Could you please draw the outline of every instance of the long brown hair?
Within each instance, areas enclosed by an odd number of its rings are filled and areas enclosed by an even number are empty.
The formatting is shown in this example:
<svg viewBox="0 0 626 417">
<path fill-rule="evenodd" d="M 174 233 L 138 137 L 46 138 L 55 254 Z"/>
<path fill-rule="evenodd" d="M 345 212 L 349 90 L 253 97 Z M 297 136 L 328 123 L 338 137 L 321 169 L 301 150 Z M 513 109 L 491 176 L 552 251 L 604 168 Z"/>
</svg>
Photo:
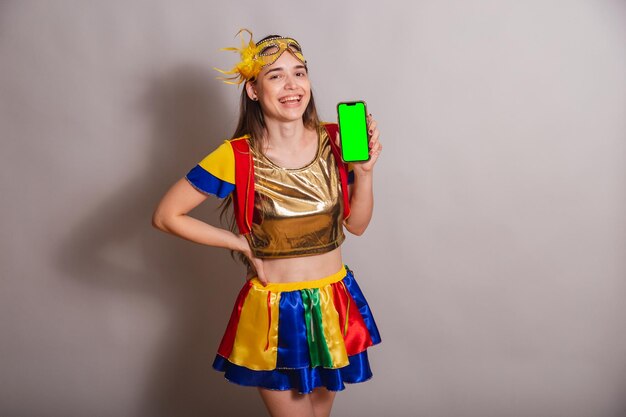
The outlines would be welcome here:
<svg viewBox="0 0 626 417">
<path fill-rule="evenodd" d="M 262 143 L 266 133 L 266 127 L 261 107 L 258 101 L 251 100 L 244 86 L 241 93 L 238 124 L 231 139 L 239 138 L 245 135 L 249 135 L 248 141 L 251 148 L 257 151 L 261 149 Z M 318 129 L 320 122 L 315 103 L 312 90 L 310 93 L 310 99 L 303 115 L 303 123 L 306 128 L 313 129 Z M 232 232 L 237 233 L 237 230 L 234 213 L 230 208 L 232 205 L 232 193 L 220 204 L 220 218 L 222 222 L 227 224 L 229 228 Z M 243 254 L 239 253 L 238 258 L 250 268 L 250 265 L 247 259 Z M 270 38 L 281 37 L 277 35 L 270 35 L 257 42 L 257 45 L 262 42 Z M 256 80 L 250 80 L 246 83 L 256 83 Z M 235 253 L 231 250 L 231 257 Z M 308 68 L 305 64 L 306 70 L 308 74 Z"/>
</svg>

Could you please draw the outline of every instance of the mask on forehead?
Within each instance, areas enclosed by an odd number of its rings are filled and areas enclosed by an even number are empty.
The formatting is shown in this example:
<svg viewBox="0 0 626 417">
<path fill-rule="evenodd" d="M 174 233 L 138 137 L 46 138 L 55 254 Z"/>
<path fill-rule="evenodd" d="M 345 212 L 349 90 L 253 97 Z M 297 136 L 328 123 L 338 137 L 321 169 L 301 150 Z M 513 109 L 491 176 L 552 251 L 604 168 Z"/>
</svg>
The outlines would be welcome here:
<svg viewBox="0 0 626 417">
<path fill-rule="evenodd" d="M 215 68 L 215 69 L 225 75 L 233 75 L 230 77 L 217 77 L 226 83 L 238 85 L 246 81 L 254 81 L 264 66 L 273 64 L 285 51 L 289 51 L 293 56 L 306 65 L 306 59 L 304 58 L 300 44 L 294 38 L 280 37 L 275 37 L 263 40 L 258 45 L 253 41 L 251 32 L 246 29 L 242 29 L 238 33 L 246 32 L 251 36 L 247 44 L 242 38 L 241 48 L 231 47 L 221 49 L 223 50 L 240 52 L 241 61 L 233 68 L 229 72 Z"/>
<path fill-rule="evenodd" d="M 256 47 L 260 49 L 256 57 L 263 63 L 263 67 L 272 64 L 286 51 L 288 51 L 301 62 L 306 65 L 306 59 L 304 58 L 300 44 L 294 38 L 271 38 L 260 42 Z"/>
</svg>

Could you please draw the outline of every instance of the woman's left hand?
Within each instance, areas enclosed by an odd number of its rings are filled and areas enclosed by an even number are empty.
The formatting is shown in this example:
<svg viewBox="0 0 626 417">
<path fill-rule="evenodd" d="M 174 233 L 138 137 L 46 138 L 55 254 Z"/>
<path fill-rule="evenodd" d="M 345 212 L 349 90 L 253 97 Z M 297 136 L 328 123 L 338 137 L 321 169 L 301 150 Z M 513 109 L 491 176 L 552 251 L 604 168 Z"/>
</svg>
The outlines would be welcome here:
<svg viewBox="0 0 626 417">
<path fill-rule="evenodd" d="M 376 120 L 375 120 L 370 113 L 367 117 L 367 124 L 369 140 L 369 153 L 370 157 L 369 161 L 359 162 L 353 162 L 352 164 L 355 175 L 370 174 L 382 150 L 382 145 L 379 140 L 380 133 L 378 129 Z M 338 142 L 340 143 L 338 133 Z"/>
<path fill-rule="evenodd" d="M 350 216 L 344 220 L 344 225 L 349 232 L 358 236 L 362 235 L 365 232 L 372 217 L 373 209 L 373 169 L 382 150 L 382 146 L 379 140 L 379 133 L 376 122 L 370 113 L 367 118 L 367 125 L 369 140 L 369 152 L 370 160 L 362 162 L 352 162 L 352 171 L 354 175 L 354 183 L 349 186 L 350 210 Z"/>
</svg>

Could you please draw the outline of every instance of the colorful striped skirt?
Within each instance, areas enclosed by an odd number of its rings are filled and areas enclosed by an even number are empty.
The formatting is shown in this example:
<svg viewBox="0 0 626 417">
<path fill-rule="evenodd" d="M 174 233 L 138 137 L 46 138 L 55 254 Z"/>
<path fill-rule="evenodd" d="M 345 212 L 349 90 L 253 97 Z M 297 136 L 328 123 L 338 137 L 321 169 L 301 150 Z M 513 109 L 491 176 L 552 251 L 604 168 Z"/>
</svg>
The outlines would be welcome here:
<svg viewBox="0 0 626 417">
<path fill-rule="evenodd" d="M 224 336 L 219 347 L 213 366 L 216 370 L 224 372 L 226 379 L 239 385 L 252 386 L 275 390 L 287 390 L 294 389 L 301 393 L 310 393 L 314 388 L 325 387 L 329 390 L 336 391 L 345 389 L 344 383 L 357 383 L 370 379 L 372 375 L 367 356 L 367 348 L 380 342 L 380 336 L 368 304 L 350 270 L 346 267 L 334 274 L 319 280 L 290 283 L 271 283 L 264 287 L 256 278 L 246 282 L 239 294 Z"/>
</svg>

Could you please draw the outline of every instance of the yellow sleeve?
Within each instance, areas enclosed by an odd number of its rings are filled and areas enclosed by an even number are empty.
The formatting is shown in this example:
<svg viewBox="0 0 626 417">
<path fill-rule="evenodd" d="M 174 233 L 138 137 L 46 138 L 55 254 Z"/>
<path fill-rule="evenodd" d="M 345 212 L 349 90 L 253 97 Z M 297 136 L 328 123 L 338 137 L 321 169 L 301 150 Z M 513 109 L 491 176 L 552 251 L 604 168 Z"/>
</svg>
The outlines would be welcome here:
<svg viewBox="0 0 626 417">
<path fill-rule="evenodd" d="M 230 194 L 235 188 L 235 164 L 233 150 L 229 142 L 226 141 L 199 162 L 194 168 L 190 170 L 186 177 L 190 184 L 203 193 L 212 194 L 217 196 L 223 198 Z"/>
</svg>

